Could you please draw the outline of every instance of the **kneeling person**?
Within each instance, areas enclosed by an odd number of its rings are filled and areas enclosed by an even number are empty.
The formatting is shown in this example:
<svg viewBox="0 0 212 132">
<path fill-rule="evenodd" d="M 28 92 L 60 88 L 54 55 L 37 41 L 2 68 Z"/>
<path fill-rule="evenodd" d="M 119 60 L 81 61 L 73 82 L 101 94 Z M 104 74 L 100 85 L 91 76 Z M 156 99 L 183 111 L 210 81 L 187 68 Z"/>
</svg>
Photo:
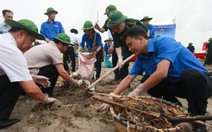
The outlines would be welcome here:
<svg viewBox="0 0 212 132">
<path fill-rule="evenodd" d="M 65 80 L 68 81 L 71 86 L 76 86 L 77 84 L 77 82 L 71 77 L 69 75 L 64 68 L 63 63 L 60 52 L 64 53 L 67 49 L 70 44 L 70 39 L 68 35 L 64 33 L 59 33 L 54 39 L 52 43 L 49 43 L 36 46 L 32 48 L 24 54 L 25 57 L 27 61 L 28 67 L 30 71 L 31 74 L 37 75 L 41 75 L 49 78 L 50 83 L 51 81 L 51 86 L 46 88 L 41 88 L 43 92 L 49 94 L 47 95 L 52 96 L 54 87 L 55 87 L 56 82 L 59 75 Z"/>
</svg>

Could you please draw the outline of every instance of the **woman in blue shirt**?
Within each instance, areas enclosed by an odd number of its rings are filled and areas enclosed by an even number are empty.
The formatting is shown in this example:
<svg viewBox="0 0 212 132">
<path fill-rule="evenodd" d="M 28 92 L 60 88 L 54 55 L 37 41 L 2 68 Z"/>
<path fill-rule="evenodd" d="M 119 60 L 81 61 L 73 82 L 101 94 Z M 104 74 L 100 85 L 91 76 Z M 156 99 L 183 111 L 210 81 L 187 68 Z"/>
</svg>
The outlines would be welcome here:
<svg viewBox="0 0 212 132">
<path fill-rule="evenodd" d="M 78 52 L 83 50 L 83 48 L 85 52 L 91 52 L 91 54 L 94 58 L 95 56 L 97 60 L 95 63 L 96 71 L 96 78 L 97 80 L 100 76 L 101 72 L 101 64 L 103 56 L 103 48 L 102 48 L 103 46 L 101 37 L 99 33 L 94 30 L 94 27 L 92 22 L 88 20 L 89 21 L 85 21 L 84 24 L 83 29 L 85 33 L 83 34 L 80 45 L 77 51 Z"/>
</svg>

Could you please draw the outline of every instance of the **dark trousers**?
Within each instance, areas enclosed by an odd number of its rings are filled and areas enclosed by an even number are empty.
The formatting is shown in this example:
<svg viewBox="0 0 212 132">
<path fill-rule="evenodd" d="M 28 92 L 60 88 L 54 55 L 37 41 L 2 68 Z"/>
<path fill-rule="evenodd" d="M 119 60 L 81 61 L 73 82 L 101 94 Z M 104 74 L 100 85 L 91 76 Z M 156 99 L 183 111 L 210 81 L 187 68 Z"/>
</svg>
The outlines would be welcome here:
<svg viewBox="0 0 212 132">
<path fill-rule="evenodd" d="M 177 83 L 172 83 L 165 80 L 161 82 L 156 86 L 149 90 L 148 91 L 148 92 L 151 96 L 161 98 L 163 95 L 163 99 L 167 100 L 174 103 L 178 103 L 179 102 L 177 98 L 175 97 L 179 97 L 187 99 L 188 103 L 188 110 L 191 114 L 192 115 L 203 115 L 206 113 L 207 103 L 207 98 L 211 96 L 212 94 L 211 89 L 212 91 L 212 83 L 210 78 L 206 74 L 194 69 L 186 69 L 181 75 L 181 81 Z M 144 76 L 140 82 L 144 82 L 149 77 L 145 76 Z"/>
<path fill-rule="evenodd" d="M 75 49 L 71 46 L 69 46 L 66 52 L 65 51 L 63 58 L 64 68 L 67 72 L 69 69 L 68 65 L 69 59 L 70 59 L 72 63 L 71 62 L 72 72 L 75 72 L 76 62 L 74 50 Z"/>
<path fill-rule="evenodd" d="M 114 68 L 117 64 L 118 60 L 118 59 L 115 49 L 112 53 L 112 64 Z M 115 80 L 116 80 L 120 79 L 119 70 L 120 69 L 116 69 L 114 72 L 115 76 Z"/>
<path fill-rule="evenodd" d="M 59 74 L 55 66 L 53 65 L 50 65 L 40 68 L 38 75 L 42 75 L 49 78 L 50 83 L 51 81 L 51 86 L 46 88 L 42 88 L 41 86 L 41 89 L 43 93 L 48 93 L 46 94 L 52 95 L 57 79 L 59 75 Z"/>
<path fill-rule="evenodd" d="M 119 72 L 120 76 L 120 78 L 121 80 L 125 78 L 129 73 L 128 66 L 129 68 L 129 61 L 127 61 L 120 70 Z M 129 51 L 127 47 L 122 47 L 121 46 L 122 50 L 123 61 L 129 57 L 132 53 Z"/>
<path fill-rule="evenodd" d="M 103 59 L 103 49 L 101 49 L 96 55 L 96 59 L 97 59 L 95 63 L 96 71 L 96 78 L 99 78 L 101 73 L 101 68 L 102 64 L 101 63 Z"/>
<path fill-rule="evenodd" d="M 6 76 L 8 75 L 2 75 L 4 76 L 0 76 L 0 120 L 4 120 L 9 119 L 10 116 L 14 107 L 17 102 L 19 97 L 22 92 L 22 88 L 21 87 L 17 82 L 15 83 L 11 83 L 8 77 Z"/>
</svg>

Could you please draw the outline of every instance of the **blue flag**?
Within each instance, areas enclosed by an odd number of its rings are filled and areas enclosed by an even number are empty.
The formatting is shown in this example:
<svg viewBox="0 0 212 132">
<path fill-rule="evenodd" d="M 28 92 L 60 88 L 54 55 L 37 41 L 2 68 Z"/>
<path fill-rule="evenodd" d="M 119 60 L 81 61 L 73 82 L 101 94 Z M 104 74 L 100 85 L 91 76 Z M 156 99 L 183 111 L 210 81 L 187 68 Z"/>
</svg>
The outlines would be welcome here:
<svg viewBox="0 0 212 132">
<path fill-rule="evenodd" d="M 175 38 L 175 36 L 176 24 L 172 24 L 168 25 L 154 25 L 155 31 L 155 35 L 156 39 L 158 37 L 168 37 Z"/>
</svg>

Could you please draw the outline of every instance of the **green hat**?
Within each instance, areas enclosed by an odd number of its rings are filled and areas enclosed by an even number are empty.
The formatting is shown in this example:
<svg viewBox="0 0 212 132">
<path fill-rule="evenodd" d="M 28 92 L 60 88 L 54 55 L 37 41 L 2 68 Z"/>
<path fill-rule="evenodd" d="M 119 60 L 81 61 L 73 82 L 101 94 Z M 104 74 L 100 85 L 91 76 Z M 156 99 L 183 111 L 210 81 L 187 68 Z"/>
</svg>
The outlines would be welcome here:
<svg viewBox="0 0 212 132">
<path fill-rule="evenodd" d="M 113 41 L 113 39 L 111 38 L 107 39 L 103 42 L 109 41 Z"/>
<path fill-rule="evenodd" d="M 18 21 L 13 20 L 9 19 L 4 21 L 12 28 L 13 28 L 13 27 L 22 29 L 30 33 L 36 37 L 37 39 L 44 40 L 45 38 L 44 36 L 38 33 L 38 29 L 36 25 L 31 20 L 23 19 L 22 19 Z"/>
<path fill-rule="evenodd" d="M 57 14 L 59 12 L 53 9 L 55 8 L 49 7 L 46 12 L 46 13 L 43 14 L 47 15 L 52 12 L 55 12 Z"/>
<path fill-rule="evenodd" d="M 72 33 L 73 33 L 77 34 L 78 32 L 78 30 L 74 28 L 73 28 L 69 31 Z"/>
<path fill-rule="evenodd" d="M 144 18 L 139 21 L 149 20 L 151 20 L 153 19 L 148 17 L 148 16 L 144 16 L 146 17 L 142 17 Z"/>
<path fill-rule="evenodd" d="M 212 38 L 209 38 L 208 41 L 212 41 Z"/>
<path fill-rule="evenodd" d="M 64 33 L 61 33 L 57 35 L 54 39 L 58 40 L 68 45 L 74 45 L 69 42 L 71 41 L 69 36 L 68 35 Z"/>
<path fill-rule="evenodd" d="M 105 11 L 104 15 L 108 15 L 112 12 L 116 11 L 117 10 L 115 6 L 111 4 L 108 6 L 107 7 Z"/>
<path fill-rule="evenodd" d="M 82 29 L 85 30 L 91 29 L 94 28 L 93 23 L 91 21 L 87 20 L 88 21 L 85 21 Z"/>
<path fill-rule="evenodd" d="M 107 26 L 109 28 L 111 28 L 119 24 L 127 19 L 127 17 L 123 15 L 120 11 L 116 11 L 112 12 L 108 17 L 108 21 Z"/>
</svg>

